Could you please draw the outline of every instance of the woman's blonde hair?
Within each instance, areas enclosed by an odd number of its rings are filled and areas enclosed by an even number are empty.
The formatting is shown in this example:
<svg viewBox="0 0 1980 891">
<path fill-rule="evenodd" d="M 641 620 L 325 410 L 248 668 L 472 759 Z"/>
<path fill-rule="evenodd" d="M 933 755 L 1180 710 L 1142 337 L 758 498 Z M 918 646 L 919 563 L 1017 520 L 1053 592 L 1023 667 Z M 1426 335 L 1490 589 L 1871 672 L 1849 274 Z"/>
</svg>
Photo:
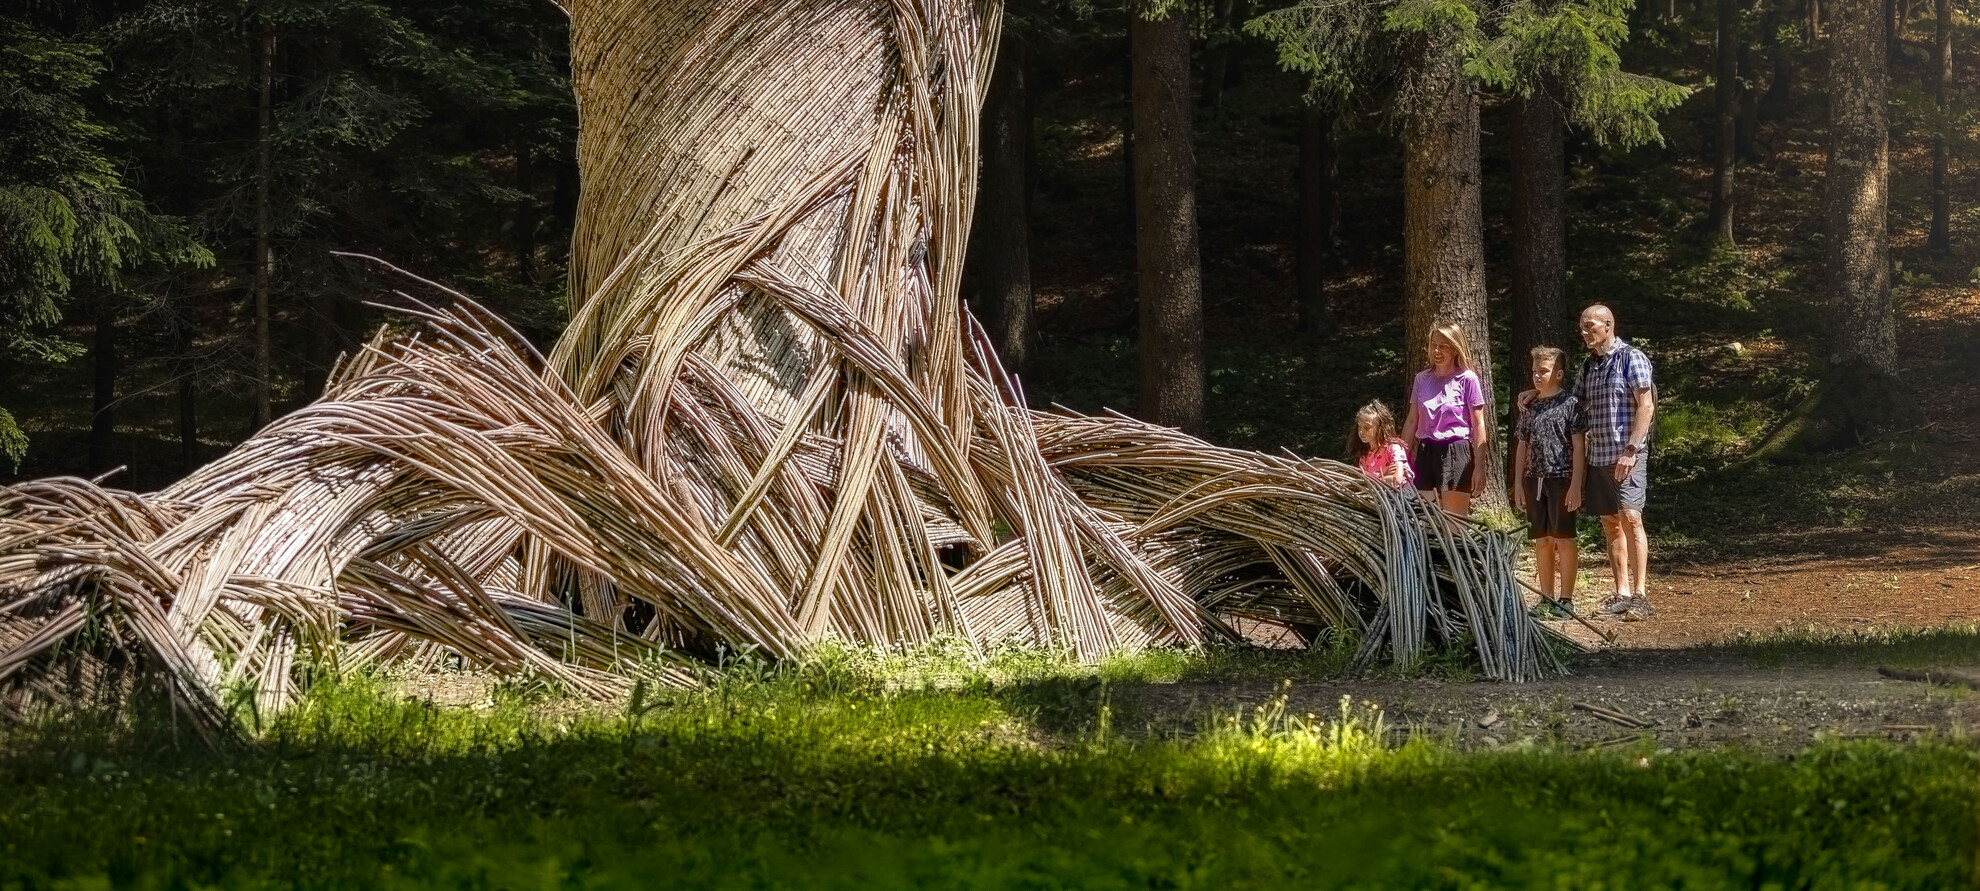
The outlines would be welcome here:
<svg viewBox="0 0 1980 891">
<path fill-rule="evenodd" d="M 1432 337 L 1440 336 L 1450 343 L 1455 353 L 1454 366 L 1460 370 L 1470 370 L 1470 362 L 1465 337 L 1460 327 L 1453 323 L 1445 322 L 1432 325 L 1430 332 Z"/>
</svg>

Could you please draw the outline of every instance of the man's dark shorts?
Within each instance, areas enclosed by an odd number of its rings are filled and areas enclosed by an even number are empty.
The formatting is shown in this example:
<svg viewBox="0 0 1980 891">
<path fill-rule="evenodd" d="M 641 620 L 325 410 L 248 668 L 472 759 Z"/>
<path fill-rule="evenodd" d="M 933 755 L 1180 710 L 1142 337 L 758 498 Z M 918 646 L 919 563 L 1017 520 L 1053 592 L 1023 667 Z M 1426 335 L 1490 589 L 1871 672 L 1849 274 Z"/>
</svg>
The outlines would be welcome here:
<svg viewBox="0 0 1980 891">
<path fill-rule="evenodd" d="M 1615 480 L 1614 465 L 1599 466 L 1587 465 L 1584 472 L 1584 494 L 1582 510 L 1594 516 L 1614 516 L 1624 509 L 1641 511 L 1645 504 L 1647 493 L 1647 458 L 1639 458 L 1625 480 L 1619 483 Z"/>
</svg>

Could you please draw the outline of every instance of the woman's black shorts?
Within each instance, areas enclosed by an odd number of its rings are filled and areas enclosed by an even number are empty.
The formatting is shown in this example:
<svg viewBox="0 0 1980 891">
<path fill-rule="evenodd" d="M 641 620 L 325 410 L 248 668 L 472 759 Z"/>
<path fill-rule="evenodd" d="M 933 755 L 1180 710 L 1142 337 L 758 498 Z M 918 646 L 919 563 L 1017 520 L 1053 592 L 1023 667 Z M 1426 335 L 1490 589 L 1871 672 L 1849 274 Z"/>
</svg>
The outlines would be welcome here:
<svg viewBox="0 0 1980 891">
<path fill-rule="evenodd" d="M 1543 478 L 1527 477 L 1521 484 L 1527 500 L 1525 514 L 1532 538 L 1574 538 L 1578 512 L 1566 509 L 1566 496 L 1571 481 L 1567 478 Z"/>
<path fill-rule="evenodd" d="M 1419 439 L 1416 445 L 1413 461 L 1417 490 L 1468 490 L 1472 469 L 1472 448 L 1468 439 L 1437 441 Z"/>
</svg>

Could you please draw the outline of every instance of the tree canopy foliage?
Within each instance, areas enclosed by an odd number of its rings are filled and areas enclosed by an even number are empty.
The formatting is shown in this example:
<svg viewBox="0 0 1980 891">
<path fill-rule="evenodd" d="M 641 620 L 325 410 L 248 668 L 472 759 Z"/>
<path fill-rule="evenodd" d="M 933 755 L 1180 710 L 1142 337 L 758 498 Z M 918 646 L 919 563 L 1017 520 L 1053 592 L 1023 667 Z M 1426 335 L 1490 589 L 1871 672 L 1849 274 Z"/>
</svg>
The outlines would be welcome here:
<svg viewBox="0 0 1980 891">
<path fill-rule="evenodd" d="M 1657 116 L 1677 106 L 1690 92 L 1683 86 L 1623 71 L 1617 47 L 1627 40 L 1630 0 L 1583 0 L 1577 3 L 1522 0 L 1501 5 L 1463 0 L 1299 0 L 1293 5 L 1258 16 L 1246 25 L 1248 31 L 1275 43 L 1282 66 L 1311 75 L 1315 94 L 1337 101 L 1378 95 L 1394 119 L 1407 126 L 1440 92 L 1439 79 L 1456 72 L 1480 87 L 1526 96 L 1539 92 L 1554 94 L 1568 110 L 1570 121 L 1600 143 L 1643 144 L 1661 140 Z M 1429 59 L 1456 60 L 1455 68 L 1424 63 Z"/>
</svg>

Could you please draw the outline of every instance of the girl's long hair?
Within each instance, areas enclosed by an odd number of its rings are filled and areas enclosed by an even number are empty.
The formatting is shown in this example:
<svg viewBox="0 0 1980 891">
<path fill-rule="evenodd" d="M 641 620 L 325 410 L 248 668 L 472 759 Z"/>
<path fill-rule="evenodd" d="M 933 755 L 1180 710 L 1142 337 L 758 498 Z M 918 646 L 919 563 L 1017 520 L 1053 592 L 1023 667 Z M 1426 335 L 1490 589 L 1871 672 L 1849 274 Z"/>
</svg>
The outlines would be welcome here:
<svg viewBox="0 0 1980 891">
<path fill-rule="evenodd" d="M 1454 365 L 1459 371 L 1472 370 L 1465 338 L 1461 328 L 1454 323 L 1444 322 L 1431 326 L 1431 336 L 1441 336 L 1451 344 L 1455 354 Z"/>
<path fill-rule="evenodd" d="M 1357 462 L 1372 448 L 1385 447 L 1387 443 L 1398 438 L 1396 421 L 1391 411 L 1380 399 L 1369 402 L 1356 412 L 1354 425 L 1349 432 L 1347 454 L 1351 462 Z M 1360 425 L 1364 418 L 1374 423 L 1377 435 L 1377 446 L 1370 446 L 1361 439 L 1359 432 Z"/>
</svg>

